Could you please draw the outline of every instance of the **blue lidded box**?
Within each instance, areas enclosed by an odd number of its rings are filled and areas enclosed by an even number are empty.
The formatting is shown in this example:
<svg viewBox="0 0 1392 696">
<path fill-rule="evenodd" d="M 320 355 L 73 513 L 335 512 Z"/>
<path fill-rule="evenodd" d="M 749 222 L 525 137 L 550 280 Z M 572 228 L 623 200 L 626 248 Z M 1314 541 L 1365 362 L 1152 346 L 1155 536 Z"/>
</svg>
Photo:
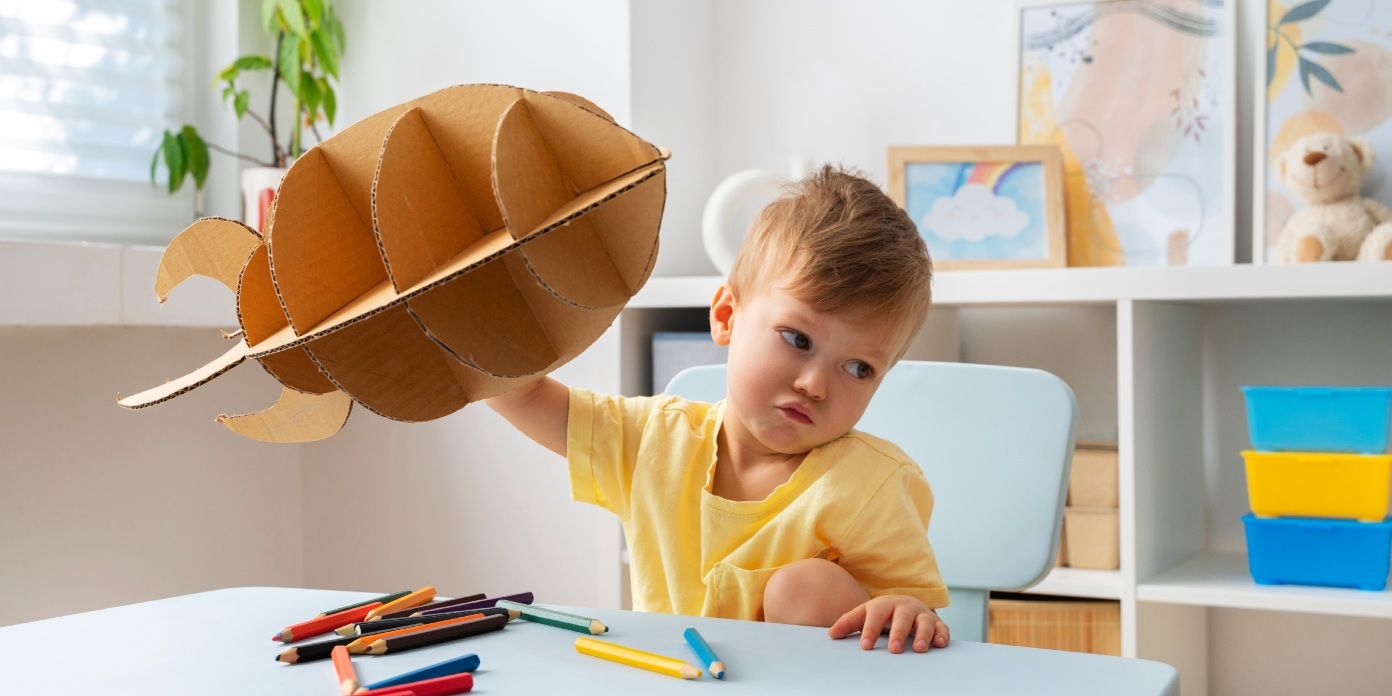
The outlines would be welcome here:
<svg viewBox="0 0 1392 696">
<path fill-rule="evenodd" d="M 1261 518 L 1249 514 L 1242 518 L 1246 531 L 1250 573 L 1257 583 L 1266 585 L 1289 584 L 1347 587 L 1380 592 L 1386 588 L 1392 551 L 1392 518 L 1379 522 L 1371 522 L 1299 517 Z"/>
<path fill-rule="evenodd" d="M 1252 448 L 1259 451 L 1338 452 L 1376 454 L 1387 452 L 1389 440 L 1389 425 L 1392 421 L 1392 387 L 1322 387 L 1244 386 Z"/>
</svg>

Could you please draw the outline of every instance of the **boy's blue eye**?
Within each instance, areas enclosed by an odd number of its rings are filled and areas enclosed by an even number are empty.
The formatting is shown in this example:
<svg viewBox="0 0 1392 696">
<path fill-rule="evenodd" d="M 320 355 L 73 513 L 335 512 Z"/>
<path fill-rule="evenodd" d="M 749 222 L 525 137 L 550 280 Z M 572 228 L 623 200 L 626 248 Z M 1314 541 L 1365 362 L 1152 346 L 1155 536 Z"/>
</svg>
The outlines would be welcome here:
<svg viewBox="0 0 1392 696">
<path fill-rule="evenodd" d="M 800 350 L 806 350 L 810 348 L 810 339 L 805 335 L 797 331 L 791 330 L 783 330 L 779 332 L 787 343 Z"/>
<path fill-rule="evenodd" d="M 845 366 L 846 371 L 858 379 L 865 379 L 870 377 L 873 373 L 873 369 L 866 363 L 859 361 L 852 361 Z"/>
</svg>

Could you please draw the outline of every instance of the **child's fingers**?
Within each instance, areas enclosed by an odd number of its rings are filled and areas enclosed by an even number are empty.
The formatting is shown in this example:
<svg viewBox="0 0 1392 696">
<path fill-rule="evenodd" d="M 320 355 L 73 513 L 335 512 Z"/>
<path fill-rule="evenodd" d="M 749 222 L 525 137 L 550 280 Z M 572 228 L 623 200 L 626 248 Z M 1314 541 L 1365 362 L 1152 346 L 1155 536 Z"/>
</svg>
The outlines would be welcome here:
<svg viewBox="0 0 1392 696">
<path fill-rule="evenodd" d="M 935 629 L 933 639 L 933 645 L 940 648 L 947 646 L 950 641 L 950 634 L 949 627 L 935 615 L 934 617 Z"/>
<path fill-rule="evenodd" d="M 915 627 L 915 612 L 909 606 L 899 606 L 893 613 L 888 640 L 888 648 L 891 653 L 897 654 L 903 652 L 904 644 L 908 637 L 910 630 Z"/>
<path fill-rule="evenodd" d="M 930 645 L 936 645 L 937 631 L 942 629 L 945 633 L 945 625 L 940 622 L 933 613 L 920 613 L 914 619 L 914 639 L 913 650 L 920 653 L 928 652 Z"/>
<path fill-rule="evenodd" d="M 866 605 L 862 604 L 854 609 L 842 615 L 828 630 L 829 637 L 836 639 L 841 639 L 860 629 L 865 620 Z"/>
<path fill-rule="evenodd" d="M 876 604 L 872 602 L 865 605 L 865 619 L 861 631 L 861 647 L 866 650 L 873 649 L 879 636 L 889 623 L 893 614 L 893 605 L 883 604 Z"/>
</svg>

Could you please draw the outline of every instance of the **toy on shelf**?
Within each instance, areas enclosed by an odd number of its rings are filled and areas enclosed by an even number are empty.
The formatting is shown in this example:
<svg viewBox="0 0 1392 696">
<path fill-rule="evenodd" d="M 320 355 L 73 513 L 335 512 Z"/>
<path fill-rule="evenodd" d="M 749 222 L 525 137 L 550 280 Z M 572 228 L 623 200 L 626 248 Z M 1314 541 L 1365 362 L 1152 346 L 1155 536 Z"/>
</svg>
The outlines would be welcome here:
<svg viewBox="0 0 1392 696">
<path fill-rule="evenodd" d="M 1273 255 L 1273 263 L 1290 263 L 1357 260 L 1362 261 L 1392 260 L 1392 210 L 1372 199 L 1361 196 L 1365 175 L 1373 165 L 1374 154 L 1369 141 L 1321 131 L 1296 141 L 1279 159 L 1278 171 L 1283 183 L 1306 206 L 1289 217 L 1278 238 Z"/>
<path fill-rule="evenodd" d="M 1247 538 L 1249 569 L 1257 584 L 1304 584 L 1381 591 L 1386 587 L 1392 553 L 1392 521 L 1387 518 L 1392 480 L 1392 455 L 1387 454 L 1392 388 L 1244 387 L 1253 451 L 1243 451 L 1252 513 L 1242 518 Z"/>
</svg>

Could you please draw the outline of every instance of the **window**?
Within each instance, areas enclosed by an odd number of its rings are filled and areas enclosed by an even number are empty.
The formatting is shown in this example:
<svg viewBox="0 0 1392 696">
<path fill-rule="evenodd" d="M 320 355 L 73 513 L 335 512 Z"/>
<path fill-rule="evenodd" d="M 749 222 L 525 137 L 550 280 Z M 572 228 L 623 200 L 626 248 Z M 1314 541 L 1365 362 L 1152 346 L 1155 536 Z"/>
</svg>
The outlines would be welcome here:
<svg viewBox="0 0 1392 696">
<path fill-rule="evenodd" d="M 184 3 L 169 0 L 0 0 L 0 236 L 99 241 L 164 243 L 192 220 L 192 192 L 171 196 L 149 184 L 150 164 L 163 130 L 188 120 L 183 98 L 184 29 L 189 24 Z"/>
</svg>

